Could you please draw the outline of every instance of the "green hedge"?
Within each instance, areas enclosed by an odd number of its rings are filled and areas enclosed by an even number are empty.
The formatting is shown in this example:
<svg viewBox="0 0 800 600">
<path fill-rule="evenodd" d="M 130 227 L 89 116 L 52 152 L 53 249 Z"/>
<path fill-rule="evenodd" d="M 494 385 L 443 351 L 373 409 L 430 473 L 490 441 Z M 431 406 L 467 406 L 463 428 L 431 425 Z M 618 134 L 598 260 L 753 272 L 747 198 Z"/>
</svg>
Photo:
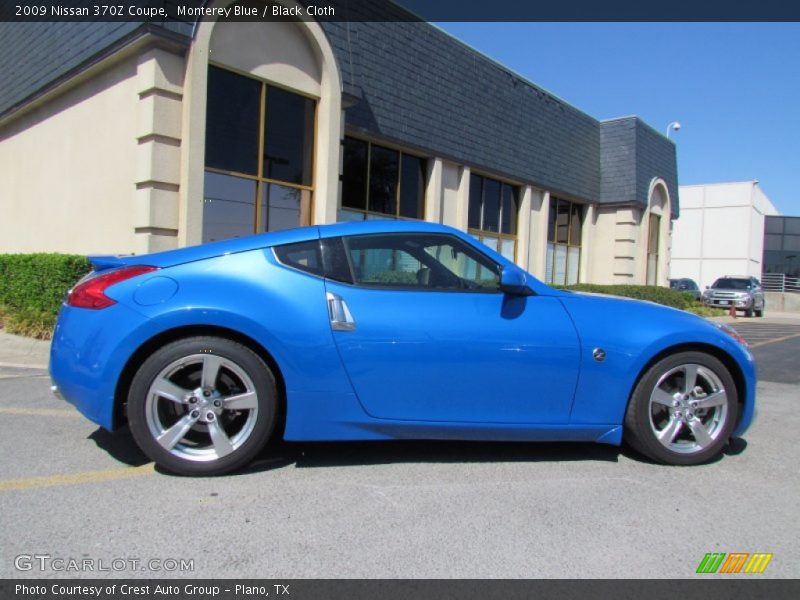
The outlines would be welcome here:
<svg viewBox="0 0 800 600">
<path fill-rule="evenodd" d="M 633 298 L 641 300 L 645 300 L 706 316 L 712 316 L 720 313 L 705 306 L 689 293 L 677 291 L 666 287 L 634 285 L 612 285 L 579 284 L 570 286 L 553 286 L 572 291 L 606 294 Z"/>
<path fill-rule="evenodd" d="M 417 272 L 387 271 L 376 273 L 369 277 L 364 279 L 364 282 L 369 283 L 404 286 L 418 285 L 416 273 Z"/>
<path fill-rule="evenodd" d="M 688 308 L 697 301 L 689 294 L 668 288 L 656 286 L 632 285 L 612 285 L 579 284 L 570 286 L 555 286 L 572 291 L 606 294 L 646 300 L 681 309 Z"/>
<path fill-rule="evenodd" d="M 77 281 L 92 268 L 85 256 L 38 253 L 25 254 L 0 255 L 0 319 L 9 331 L 37 337 L 47 337 L 55 322 L 56 316 L 66 293 Z"/>
</svg>

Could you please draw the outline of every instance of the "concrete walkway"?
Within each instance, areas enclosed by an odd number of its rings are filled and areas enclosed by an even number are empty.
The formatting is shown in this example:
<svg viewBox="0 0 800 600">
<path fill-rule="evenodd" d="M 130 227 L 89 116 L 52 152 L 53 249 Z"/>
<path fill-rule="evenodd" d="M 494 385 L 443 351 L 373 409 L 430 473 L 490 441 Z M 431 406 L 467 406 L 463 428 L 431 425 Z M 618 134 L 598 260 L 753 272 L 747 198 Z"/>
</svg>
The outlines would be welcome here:
<svg viewBox="0 0 800 600">
<path fill-rule="evenodd" d="M 48 368 L 50 342 L 9 334 L 0 329 L 0 367 L 39 368 Z"/>
<path fill-rule="evenodd" d="M 39 368 L 48 368 L 50 341 L 37 340 L 10 334 L 0 329 L 0 367 Z M 710 317 L 712 321 L 729 323 L 733 325 L 744 323 L 763 324 L 781 324 L 800 323 L 800 313 L 769 311 L 764 318 L 746 318 L 741 316 L 735 319 L 728 316 Z"/>
</svg>

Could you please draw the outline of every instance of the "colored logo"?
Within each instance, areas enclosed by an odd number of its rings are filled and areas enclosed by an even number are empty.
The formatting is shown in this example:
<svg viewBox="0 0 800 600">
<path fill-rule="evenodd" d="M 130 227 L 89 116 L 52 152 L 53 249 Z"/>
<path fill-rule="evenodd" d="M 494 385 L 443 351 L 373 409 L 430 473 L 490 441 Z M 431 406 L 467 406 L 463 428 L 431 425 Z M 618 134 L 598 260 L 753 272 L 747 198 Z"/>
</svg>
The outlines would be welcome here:
<svg viewBox="0 0 800 600">
<path fill-rule="evenodd" d="M 697 568 L 697 573 L 706 574 L 736 574 L 740 573 L 755 574 L 763 573 L 774 555 L 770 553 L 707 553 L 701 561 Z"/>
</svg>

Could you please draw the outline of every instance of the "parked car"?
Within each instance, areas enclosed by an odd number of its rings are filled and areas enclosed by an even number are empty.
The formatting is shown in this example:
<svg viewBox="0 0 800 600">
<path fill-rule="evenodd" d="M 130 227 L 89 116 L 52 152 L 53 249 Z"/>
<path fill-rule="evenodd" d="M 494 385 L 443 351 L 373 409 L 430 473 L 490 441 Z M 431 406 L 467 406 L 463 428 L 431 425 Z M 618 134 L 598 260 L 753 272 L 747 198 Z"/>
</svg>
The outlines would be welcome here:
<svg viewBox="0 0 800 600">
<path fill-rule="evenodd" d="M 756 317 L 762 317 L 765 310 L 765 299 L 763 290 L 758 279 L 748 276 L 726 276 L 718 279 L 703 292 L 702 300 L 706 305 L 730 309 L 732 305 L 736 311 L 744 311 L 747 317 L 752 317 L 755 313 Z"/>
<path fill-rule="evenodd" d="M 699 300 L 701 297 L 701 290 L 695 281 L 689 278 L 680 278 L 676 279 L 669 279 L 670 288 L 679 291 L 690 294 Z"/>
<path fill-rule="evenodd" d="M 683 465 L 698 464 L 718 456 L 731 436 L 743 434 L 753 419 L 756 381 L 753 360 L 743 340 L 733 330 L 679 310 L 644 302 L 559 291 L 544 284 L 465 233 L 440 225 L 412 222 L 370 221 L 287 230 L 142 256 L 90 258 L 95 269 L 69 292 L 54 331 L 50 367 L 54 392 L 76 406 L 88 418 L 111 431 L 127 421 L 139 447 L 161 467 L 181 474 L 218 474 L 242 467 L 275 435 L 288 440 L 346 440 L 431 439 L 625 442 L 656 462 Z"/>
</svg>

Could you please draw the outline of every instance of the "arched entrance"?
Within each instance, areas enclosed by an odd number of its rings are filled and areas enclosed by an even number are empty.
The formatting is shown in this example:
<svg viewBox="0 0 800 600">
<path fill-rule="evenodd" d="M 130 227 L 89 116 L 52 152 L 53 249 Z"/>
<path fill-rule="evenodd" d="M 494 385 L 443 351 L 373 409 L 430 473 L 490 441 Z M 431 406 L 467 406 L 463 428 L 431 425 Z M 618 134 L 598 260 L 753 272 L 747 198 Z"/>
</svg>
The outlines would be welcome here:
<svg viewBox="0 0 800 600">
<path fill-rule="evenodd" d="M 671 226 L 671 204 L 668 189 L 662 178 L 654 178 L 650 186 L 648 198 L 648 206 L 642 224 L 642 234 L 646 236 L 643 246 L 644 260 L 644 280 L 646 285 L 665 285 L 668 275 L 669 255 L 668 257 Z"/>
<path fill-rule="evenodd" d="M 335 57 L 322 30 L 316 22 L 220 22 L 199 22 L 188 60 L 184 120 L 187 142 L 182 165 L 182 244 L 192 244 L 334 220 L 338 190 L 338 166 L 341 131 L 341 81 Z"/>
</svg>

